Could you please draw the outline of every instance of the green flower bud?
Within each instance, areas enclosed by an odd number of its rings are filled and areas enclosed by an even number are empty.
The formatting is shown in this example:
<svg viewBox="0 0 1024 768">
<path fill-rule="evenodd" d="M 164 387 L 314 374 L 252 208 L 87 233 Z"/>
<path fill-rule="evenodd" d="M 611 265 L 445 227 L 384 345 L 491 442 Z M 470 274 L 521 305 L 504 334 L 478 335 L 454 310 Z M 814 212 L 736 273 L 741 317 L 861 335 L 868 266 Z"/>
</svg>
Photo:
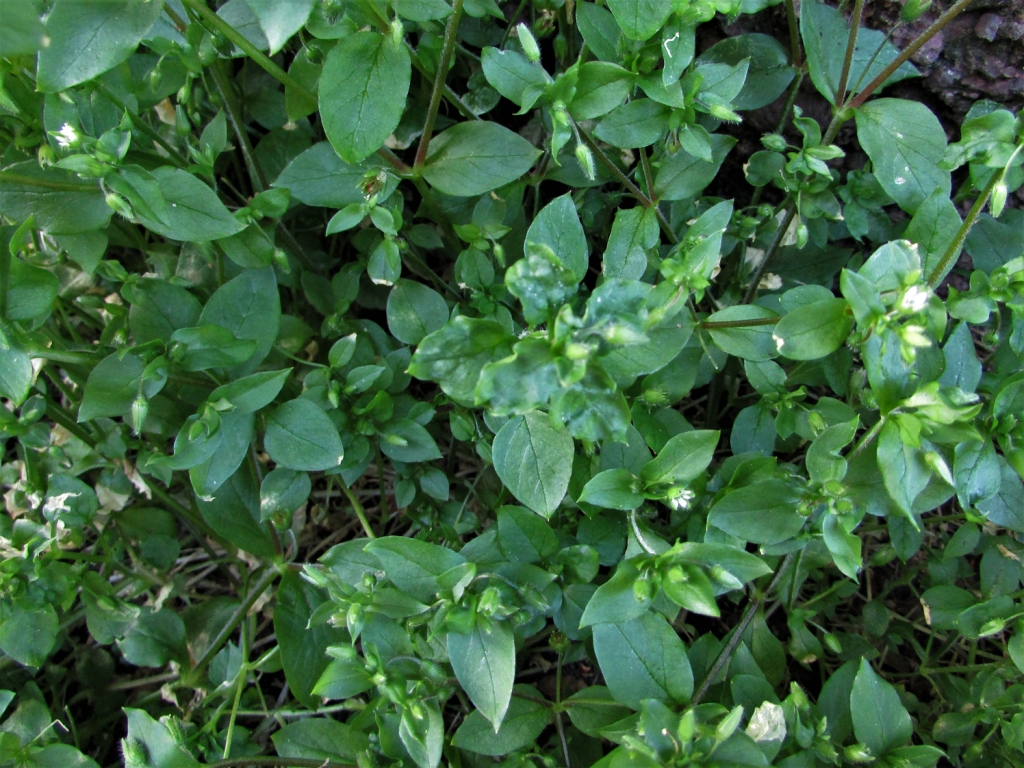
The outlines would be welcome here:
<svg viewBox="0 0 1024 768">
<path fill-rule="evenodd" d="M 738 123 L 743 119 L 733 110 L 729 107 L 723 104 L 712 104 L 709 110 L 712 116 L 722 121 Z"/>
<path fill-rule="evenodd" d="M 1001 179 L 995 186 L 991 195 L 990 208 L 991 215 L 996 218 L 1000 216 L 1004 208 L 1007 199 L 1008 189 L 1005 179 Z"/>
<path fill-rule="evenodd" d="M 773 134 L 766 134 L 762 137 L 761 142 L 765 148 L 774 151 L 783 152 L 787 147 L 787 143 L 784 137 L 778 134 L 771 133 Z"/>
<path fill-rule="evenodd" d="M 809 231 L 806 225 L 802 221 L 798 226 L 796 232 L 796 244 L 798 249 L 803 249 L 807 244 L 809 236 Z"/>
<path fill-rule="evenodd" d="M 516 33 L 524 52 L 525 56 L 532 62 L 538 62 L 541 56 L 538 43 L 530 30 L 525 23 L 520 22 L 516 28 Z"/>
<path fill-rule="evenodd" d="M 931 7 L 931 0 L 908 0 L 903 7 L 901 11 L 901 17 L 904 22 L 913 22 Z"/>
<path fill-rule="evenodd" d="M 844 750 L 845 759 L 851 762 L 858 763 L 866 763 L 875 760 L 869 749 L 864 745 L 859 743 L 847 746 Z"/>
<path fill-rule="evenodd" d="M 589 181 L 594 181 L 596 177 L 596 169 L 593 154 L 587 145 L 581 143 L 576 145 L 575 152 L 576 158 L 584 174 Z"/>
<path fill-rule="evenodd" d="M 176 96 L 176 100 L 178 104 L 186 105 L 190 102 L 192 94 L 191 80 L 186 80 L 185 84 L 179 89 Z"/>
<path fill-rule="evenodd" d="M 134 400 L 131 407 L 131 420 L 133 432 L 137 436 L 141 433 L 143 425 L 148 414 L 149 402 L 144 396 L 140 394 Z"/>
<path fill-rule="evenodd" d="M 134 221 L 134 214 L 130 205 L 126 199 L 120 195 L 112 192 L 108 192 L 105 198 L 107 205 L 117 214 L 130 221 Z"/>
<path fill-rule="evenodd" d="M 141 768 L 146 765 L 148 757 L 147 750 L 144 744 L 134 738 L 130 737 L 121 740 L 122 751 L 126 768 Z"/>
</svg>

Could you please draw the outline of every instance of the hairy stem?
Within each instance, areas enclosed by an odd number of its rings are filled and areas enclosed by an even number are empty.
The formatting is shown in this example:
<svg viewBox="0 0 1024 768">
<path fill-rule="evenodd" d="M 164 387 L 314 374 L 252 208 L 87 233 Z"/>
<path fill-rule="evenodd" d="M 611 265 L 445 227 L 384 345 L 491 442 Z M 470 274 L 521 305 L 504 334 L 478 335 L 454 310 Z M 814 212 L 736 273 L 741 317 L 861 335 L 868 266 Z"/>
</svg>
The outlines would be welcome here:
<svg viewBox="0 0 1024 768">
<path fill-rule="evenodd" d="M 749 304 L 756 295 L 761 280 L 766 272 L 770 262 L 779 249 L 784 238 L 796 214 L 796 208 L 794 203 L 790 203 L 783 219 L 770 245 L 749 286 L 742 303 Z"/>
<path fill-rule="evenodd" d="M 836 99 L 836 104 L 841 105 L 845 100 L 848 82 L 862 15 L 864 0 L 855 0 L 851 18 L 847 47 L 842 67 Z"/>
<path fill-rule="evenodd" d="M 802 68 L 803 64 L 802 51 L 798 26 L 798 22 L 794 0 L 786 0 L 786 13 L 791 45 L 791 59 L 794 67 Z"/>
<path fill-rule="evenodd" d="M 986 186 L 975 201 L 962 224 L 937 265 L 927 277 L 929 287 L 934 288 L 945 275 L 953 261 L 959 253 L 967 237 L 983 210 L 996 186 L 1002 181 L 1005 169 L 1001 169 L 994 173 Z M 1020 152 L 1020 146 L 1016 151 Z"/>
<path fill-rule="evenodd" d="M 435 76 L 423 132 L 418 146 L 413 167 L 416 170 L 420 169 L 425 161 L 451 61 L 456 41 L 458 27 L 462 16 L 464 0 L 455 0 L 452 14 L 449 18 L 446 25 L 442 51 Z"/>
<path fill-rule="evenodd" d="M 924 45 L 970 5 L 975 0 L 959 0 L 922 33 L 888 65 L 855 97 L 846 106 L 854 110 L 862 105 L 874 92 Z"/>
<path fill-rule="evenodd" d="M 764 593 L 750 601 L 739 623 L 734 629 L 728 641 L 719 654 L 711 668 L 692 698 L 690 704 L 691 708 L 697 706 L 707 693 L 716 678 L 730 658 L 741 640 L 744 633 L 756 614 L 761 608 L 766 598 L 777 586 L 790 565 L 794 557 L 794 552 L 786 555 Z"/>
</svg>

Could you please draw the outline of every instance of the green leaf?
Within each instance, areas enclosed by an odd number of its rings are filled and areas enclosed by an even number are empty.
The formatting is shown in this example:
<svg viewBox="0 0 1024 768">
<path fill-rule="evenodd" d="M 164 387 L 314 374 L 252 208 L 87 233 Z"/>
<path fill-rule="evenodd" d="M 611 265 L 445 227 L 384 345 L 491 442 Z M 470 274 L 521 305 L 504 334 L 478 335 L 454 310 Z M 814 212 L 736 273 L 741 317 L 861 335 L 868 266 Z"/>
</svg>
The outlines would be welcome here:
<svg viewBox="0 0 1024 768">
<path fill-rule="evenodd" d="M 561 502 L 567 490 L 572 470 L 573 454 L 573 440 L 564 428 L 553 425 L 546 415 L 535 411 L 511 419 L 502 427 L 494 438 L 492 452 L 495 470 L 505 485 L 517 499 L 545 518 L 550 518 Z"/>
<path fill-rule="evenodd" d="M 681 149 L 663 159 L 654 179 L 655 194 L 659 199 L 672 201 L 690 198 L 697 195 L 714 180 L 726 156 L 737 142 L 735 138 L 718 134 L 711 134 L 712 162 L 696 157 Z"/>
<path fill-rule="evenodd" d="M 882 187 L 906 212 L 913 213 L 937 190 L 948 198 L 951 187 L 950 172 L 939 167 L 946 149 L 945 133 L 938 120 L 928 107 L 919 102 L 897 99 L 884 98 L 872 100 L 856 111 L 857 137 L 872 162 L 875 176 Z"/>
<path fill-rule="evenodd" d="M 173 358 L 185 371 L 200 371 L 220 367 L 225 367 L 243 363 L 252 356 L 256 348 L 256 342 L 250 339 L 239 340 L 228 330 L 216 325 L 206 325 L 198 327 L 179 329 L 173 333 L 170 340 L 172 344 L 179 345 L 174 351 Z"/>
<path fill-rule="evenodd" d="M 0 207 L 8 219 L 22 221 L 33 215 L 36 227 L 45 232 L 65 235 L 85 233 L 105 227 L 113 212 L 107 204 L 102 190 L 98 184 L 81 180 L 74 173 L 56 168 L 42 169 L 36 161 L 30 160 L 9 165 L 0 172 Z M 66 5 L 74 4 L 71 0 Z"/>
<path fill-rule="evenodd" d="M 617 63 L 619 59 L 617 49 L 621 33 L 613 15 L 605 8 L 594 3 L 586 2 L 581 2 L 577 5 L 576 16 L 576 21 L 583 39 L 597 58 L 603 61 Z"/>
<path fill-rule="evenodd" d="M 759 362 L 775 358 L 779 353 L 773 335 L 774 328 L 772 324 L 743 326 L 741 321 L 756 320 L 768 320 L 779 317 L 774 311 L 755 305 L 736 305 L 716 312 L 708 317 L 708 322 L 737 322 L 737 327 L 709 328 L 708 331 L 715 342 L 723 351 L 740 358 Z"/>
<path fill-rule="evenodd" d="M 59 286 L 57 277 L 53 272 L 26 263 L 13 257 L 10 264 L 9 280 L 6 298 L 6 319 L 11 321 L 32 320 L 45 316 L 49 313 L 58 293 Z"/>
<path fill-rule="evenodd" d="M 858 740 L 869 748 L 873 756 L 879 757 L 909 741 L 913 735 L 913 724 L 895 689 L 875 672 L 867 660 L 862 659 L 852 687 L 850 703 L 854 732 Z"/>
<path fill-rule="evenodd" d="M 774 328 L 773 335 L 778 351 L 784 356 L 793 360 L 815 360 L 826 356 L 838 349 L 845 341 L 853 325 L 853 318 L 847 300 L 839 298 L 831 298 L 798 307 L 781 318 Z"/>
<path fill-rule="evenodd" d="M 415 539 L 398 536 L 388 536 L 376 539 L 366 545 L 365 551 L 379 560 L 389 580 L 405 593 L 422 602 L 431 602 L 439 588 L 438 576 L 465 563 L 465 557 L 449 549 Z"/>
<path fill-rule="evenodd" d="M 474 394 L 482 368 L 488 363 L 499 360 L 511 354 L 514 337 L 503 327 L 493 320 L 473 319 L 461 315 L 456 317 L 441 329 L 431 334 L 422 340 L 408 367 L 409 374 L 418 378 L 437 381 L 443 391 L 455 400 L 463 404 L 473 404 Z"/>
<path fill-rule="evenodd" d="M 638 618 L 619 624 L 608 623 L 596 625 L 593 631 L 594 649 L 607 685 L 616 700 L 633 709 L 639 709 L 642 700 L 651 698 L 670 703 L 685 703 L 693 693 L 693 677 L 685 646 L 670 624 L 660 615 L 648 611 Z"/>
<path fill-rule="evenodd" d="M 37 4 L 30 2 L 8 4 L 4 11 L 4 22 L 0 29 L 0 56 L 7 57 L 34 53 L 42 46 L 45 31 Z"/>
<path fill-rule="evenodd" d="M 796 74 L 795 69 L 790 65 L 788 52 L 779 41 L 767 35 L 755 33 L 729 37 L 717 43 L 700 55 L 698 63 L 716 63 L 736 66 L 749 57 L 749 68 L 741 91 L 730 100 L 736 108 L 743 110 L 760 109 L 772 103 L 783 94 Z"/>
<path fill-rule="evenodd" d="M 515 51 L 502 51 L 492 47 L 485 47 L 481 54 L 482 69 L 488 83 L 503 96 L 521 107 L 520 114 L 527 112 L 543 94 L 551 81 L 544 69 L 539 63 L 531 62 L 521 54 Z"/>
<path fill-rule="evenodd" d="M 991 440 L 987 439 L 982 441 L 963 442 L 956 445 L 953 472 L 955 478 L 958 498 L 965 509 L 974 507 L 980 502 L 991 498 L 999 492 L 1001 481 L 1001 472 L 997 454 Z"/>
<path fill-rule="evenodd" d="M 328 624 L 309 625 L 310 619 L 326 598 L 319 590 L 304 581 L 294 572 L 289 571 L 282 578 L 277 590 L 277 601 L 273 619 L 274 629 L 280 650 L 280 655 L 286 679 L 293 695 L 306 708 L 316 710 L 318 703 L 312 692 L 314 686 L 328 666 L 329 658 L 326 653 L 328 646 L 347 642 L 347 633 Z"/>
<path fill-rule="evenodd" d="M 236 412 L 251 413 L 259 410 L 272 402 L 282 388 L 292 371 L 291 367 L 278 371 L 262 372 L 243 377 L 215 389 L 208 398 L 208 402 L 215 403 L 224 400 L 231 404 Z"/>
<path fill-rule="evenodd" d="M 931 275 L 938 266 L 949 245 L 953 240 L 962 223 L 959 212 L 947 193 L 943 192 L 941 188 L 936 190 L 920 205 L 902 236 L 918 245 L 922 260 L 923 271 L 926 276 Z M 950 261 L 945 270 L 939 277 L 939 282 L 955 265 L 959 251 Z"/>
<path fill-rule="evenodd" d="M 283 757 L 291 757 L 329 761 L 355 760 L 369 745 L 367 737 L 361 732 L 333 719 L 327 718 L 303 718 L 291 723 L 276 731 L 271 737 L 277 754 Z"/>
<path fill-rule="evenodd" d="M 714 456 L 715 449 L 720 439 L 720 432 L 716 430 L 693 430 L 676 435 L 669 440 L 654 459 L 645 465 L 641 473 L 641 478 L 646 485 L 667 484 L 677 484 L 686 485 L 704 473 Z"/>
<path fill-rule="evenodd" d="M 438 135 L 431 142 L 427 160 L 423 167 L 423 178 L 437 190 L 447 195 L 460 196 L 480 195 L 516 180 L 530 169 L 541 153 L 526 140 L 497 123 L 482 121 L 459 123 Z"/>
<path fill-rule="evenodd" d="M 6 598 L 0 602 L 0 650 L 9 657 L 20 664 L 32 667 L 41 667 L 49 655 L 55 644 L 58 631 L 58 616 L 53 607 L 47 604 L 37 605 L 21 599 L 10 600 Z"/>
<path fill-rule="evenodd" d="M 275 55 L 292 36 L 303 27 L 311 12 L 315 0 L 290 0 L 286 3 L 282 3 L 277 0 L 245 0 L 258 20 L 269 44 L 269 55 Z"/>
<path fill-rule="evenodd" d="M 6 334 L 0 328 L 0 397 L 4 397 L 12 401 L 15 406 L 20 406 L 27 396 L 35 375 L 30 358 L 26 353 L 11 345 L 8 341 Z"/>
<path fill-rule="evenodd" d="M 268 454 L 280 466 L 294 470 L 316 471 L 330 469 L 340 465 L 344 456 L 344 449 L 337 429 L 327 414 L 308 399 L 299 398 L 280 405 L 267 416 L 267 425 L 264 443 Z"/>
<path fill-rule="evenodd" d="M 802 494 L 781 480 L 771 479 L 738 489 L 726 495 L 711 508 L 707 523 L 744 540 L 760 544 L 771 545 L 793 537 L 802 529 L 805 519 L 797 509 Z"/>
<path fill-rule="evenodd" d="M 313 688 L 313 695 L 330 700 L 343 700 L 351 698 L 371 689 L 374 685 L 373 680 L 366 670 L 364 662 L 357 657 L 350 659 L 336 659 L 332 660 Z"/>
<path fill-rule="evenodd" d="M 182 619 L 174 612 L 166 608 L 154 611 L 150 608 L 143 608 L 137 619 L 129 628 L 124 637 L 118 640 L 117 644 L 126 661 L 137 666 L 160 668 L 173 660 L 181 662 L 188 656 L 185 647 L 185 628 Z"/>
<path fill-rule="evenodd" d="M 848 23 L 841 11 L 817 0 L 810 0 L 800 5 L 800 26 L 812 82 L 820 93 L 831 103 L 835 103 L 849 36 Z M 899 50 L 888 41 L 888 37 L 883 32 L 860 27 L 847 82 L 848 95 L 854 95 L 860 87 L 866 86 L 899 55 Z M 917 69 L 907 61 L 884 82 L 888 85 L 919 74 Z"/>
<path fill-rule="evenodd" d="M 124 286 L 122 290 L 131 303 L 129 318 L 131 331 L 136 343 L 142 344 L 158 339 L 167 343 L 176 329 L 197 326 L 202 309 L 198 300 L 184 288 L 157 279 L 141 279 L 133 287 Z"/>
<path fill-rule="evenodd" d="M 569 106 L 572 116 L 577 120 L 590 120 L 603 116 L 619 106 L 630 93 L 634 78 L 634 74 L 616 64 L 604 61 L 582 63 L 579 70 L 575 94 Z"/>
<path fill-rule="evenodd" d="M 482 368 L 475 392 L 476 403 L 488 403 L 493 413 L 501 415 L 522 415 L 545 405 L 558 388 L 557 370 L 549 342 L 541 338 L 527 337 L 513 347 L 514 355 L 493 363 L 489 363 Z"/>
<path fill-rule="evenodd" d="M 526 234 L 526 241 L 548 246 L 571 273 L 576 282 L 582 280 L 586 273 L 589 265 L 588 250 L 585 234 L 571 195 L 566 194 L 556 198 L 543 207 L 534 219 Z"/>
<path fill-rule="evenodd" d="M 379 444 L 382 452 L 393 460 L 411 463 L 431 461 L 442 457 L 434 440 L 423 426 L 409 419 L 394 419 L 382 428 L 380 432 L 381 439 Z"/>
<path fill-rule="evenodd" d="M 46 33 L 49 43 L 41 48 L 38 58 L 36 82 L 39 90 L 48 93 L 64 90 L 100 75 L 124 61 L 130 56 L 160 15 L 163 3 L 144 0 L 104 0 L 97 2 L 78 0 L 59 0 L 45 19 Z"/>
<path fill-rule="evenodd" d="M 490 722 L 477 710 L 472 711 L 455 733 L 452 740 L 454 746 L 479 754 L 500 757 L 532 744 L 551 721 L 551 710 L 536 701 L 525 698 L 513 697 L 499 730 L 495 732 Z M 513 688 L 514 692 L 532 699 L 543 699 L 542 694 L 530 685 L 518 685 Z"/>
<path fill-rule="evenodd" d="M 672 0 L 609 0 L 608 5 L 618 25 L 624 34 L 632 40 L 645 41 L 657 32 L 668 19 L 672 11 Z"/>
<path fill-rule="evenodd" d="M 199 497 L 198 502 L 199 510 L 207 524 L 219 535 L 245 551 L 262 558 L 273 558 L 276 553 L 272 540 L 261 523 L 259 492 L 248 465 L 244 464 L 216 490 L 212 497 Z"/>
<path fill-rule="evenodd" d="M 660 238 L 659 227 L 655 209 L 638 205 L 634 209 L 617 209 L 602 261 L 602 273 L 607 279 L 638 280 L 648 268 L 648 252 L 658 244 Z"/>
<path fill-rule="evenodd" d="M 275 273 L 271 266 L 256 270 L 247 270 L 220 287 L 208 301 L 199 319 L 200 325 L 211 324 L 227 328 L 237 339 L 251 339 L 257 342 L 256 351 L 247 362 L 230 370 L 232 377 L 243 376 L 253 372 L 269 353 L 277 337 L 280 320 L 280 300 Z"/>
<path fill-rule="evenodd" d="M 401 17 L 412 21 L 421 22 L 444 19 L 452 13 L 452 7 L 444 0 L 396 0 L 394 4 L 395 10 Z"/>
<path fill-rule="evenodd" d="M 221 418 L 220 435 L 214 454 L 202 462 L 190 468 L 190 478 L 194 489 L 200 496 L 207 497 L 215 493 L 218 488 L 233 475 L 247 456 L 254 434 L 254 417 L 251 413 L 233 412 L 224 414 Z"/>
<path fill-rule="evenodd" d="M 637 491 L 637 481 L 633 474 L 628 469 L 610 469 L 599 473 L 586 483 L 577 501 L 608 509 L 631 510 L 638 508 L 644 502 L 644 496 Z"/>
<path fill-rule="evenodd" d="M 341 209 L 352 204 L 360 204 L 365 201 L 360 184 L 367 172 L 378 167 L 372 158 L 357 164 L 350 164 L 342 160 L 329 142 L 319 142 L 295 157 L 284 169 L 273 183 L 272 187 L 288 189 L 293 198 L 307 205 Z"/>
<path fill-rule="evenodd" d="M 161 167 L 150 173 L 160 196 L 155 202 L 159 209 L 138 204 L 139 199 L 130 197 L 136 216 L 142 224 L 152 231 L 165 237 L 180 241 L 203 242 L 225 238 L 242 231 L 246 226 L 232 216 L 213 190 L 190 173 L 177 168 Z"/>
<path fill-rule="evenodd" d="M 878 463 L 888 492 L 901 511 L 909 517 L 913 510 L 914 501 L 928 484 L 931 472 L 919 449 L 905 442 L 899 426 L 895 421 L 887 421 L 883 426 L 879 436 L 877 453 Z"/>
<path fill-rule="evenodd" d="M 360 163 L 377 150 L 397 127 L 404 111 L 411 78 L 411 60 L 403 43 L 377 32 L 361 31 L 344 38 L 327 55 L 320 81 L 319 100 L 321 115 L 327 137 L 341 158 L 348 163 Z"/>
<path fill-rule="evenodd" d="M 616 147 L 623 148 L 637 148 L 646 147 L 656 142 L 663 134 L 668 126 L 669 108 L 651 99 L 634 99 L 628 103 L 616 108 L 604 117 L 594 130 L 595 135 L 602 140 Z"/>
<path fill-rule="evenodd" d="M 405 344 L 419 344 L 427 335 L 443 329 L 449 317 L 449 309 L 443 297 L 431 288 L 418 282 L 400 279 L 389 293 L 386 310 L 389 330 L 400 341 Z"/>
<path fill-rule="evenodd" d="M 127 718 L 127 737 L 145 749 L 146 763 L 154 768 L 196 768 L 199 764 L 180 740 L 175 738 L 167 724 L 166 718 L 156 721 L 144 710 L 125 707 L 124 711 Z"/>
<path fill-rule="evenodd" d="M 78 422 L 88 421 L 96 418 L 122 416 L 130 410 L 132 403 L 139 393 L 140 380 L 146 364 L 138 357 L 129 353 L 122 358 L 116 352 L 106 357 L 92 370 L 87 381 L 78 415 Z"/>
<path fill-rule="evenodd" d="M 634 587 L 640 575 L 635 565 L 628 561 L 621 561 L 610 579 L 598 587 L 588 602 L 579 623 L 580 628 L 600 624 L 626 622 L 637 618 L 644 614 L 651 604 L 651 598 L 645 594 L 638 597 Z"/>
<path fill-rule="evenodd" d="M 495 732 L 499 731 L 509 706 L 515 677 L 515 640 L 511 624 L 506 621 L 490 621 L 485 629 L 479 619 L 470 633 L 449 632 L 447 636 L 447 648 L 450 662 L 457 678 L 478 712 L 491 723 Z"/>
<path fill-rule="evenodd" d="M 311 483 L 308 473 L 281 468 L 277 468 L 268 473 L 263 479 L 260 489 L 260 522 L 268 520 L 276 513 L 281 512 L 289 513 L 295 510 L 307 500 L 311 491 Z"/>
<path fill-rule="evenodd" d="M 517 562 L 537 562 L 548 558 L 559 550 L 559 542 L 557 536 L 549 525 L 530 510 L 517 506 L 502 506 L 497 513 L 497 523 L 500 544 L 508 559 Z"/>
</svg>

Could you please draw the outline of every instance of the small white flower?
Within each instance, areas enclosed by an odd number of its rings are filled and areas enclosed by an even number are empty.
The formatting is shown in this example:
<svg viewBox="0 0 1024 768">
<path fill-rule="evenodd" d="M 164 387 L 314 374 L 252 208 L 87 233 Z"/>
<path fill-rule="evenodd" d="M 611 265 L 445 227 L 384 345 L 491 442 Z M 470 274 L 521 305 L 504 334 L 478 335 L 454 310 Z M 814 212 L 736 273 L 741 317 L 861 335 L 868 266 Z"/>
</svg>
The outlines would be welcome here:
<svg viewBox="0 0 1024 768">
<path fill-rule="evenodd" d="M 673 509 L 678 511 L 686 509 L 695 497 L 695 493 L 688 489 L 680 487 L 675 487 L 670 490 L 669 494 L 668 503 Z"/>
<path fill-rule="evenodd" d="M 77 144 L 79 140 L 79 136 L 74 127 L 65 122 L 55 137 L 60 147 L 65 149 L 73 146 Z"/>
<path fill-rule="evenodd" d="M 916 285 L 909 288 L 904 294 L 901 301 L 901 308 L 906 311 L 916 313 L 924 309 L 930 297 L 928 291 Z"/>
<path fill-rule="evenodd" d="M 765 290 L 771 291 L 780 289 L 782 287 L 783 283 L 781 276 L 773 273 L 768 273 L 759 281 L 759 288 Z"/>
</svg>

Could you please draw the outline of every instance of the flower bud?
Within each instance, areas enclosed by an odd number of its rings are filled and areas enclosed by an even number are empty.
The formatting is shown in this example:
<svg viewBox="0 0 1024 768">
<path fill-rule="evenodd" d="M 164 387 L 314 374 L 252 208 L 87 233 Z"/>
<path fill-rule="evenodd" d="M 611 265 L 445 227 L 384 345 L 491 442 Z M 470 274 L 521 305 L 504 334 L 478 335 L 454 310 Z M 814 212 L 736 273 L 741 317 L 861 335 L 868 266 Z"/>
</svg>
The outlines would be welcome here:
<svg viewBox="0 0 1024 768">
<path fill-rule="evenodd" d="M 540 59 L 540 52 L 538 44 L 532 33 L 525 23 L 520 22 L 516 28 L 517 35 L 526 57 L 532 62 L 538 62 Z"/>
<path fill-rule="evenodd" d="M 809 236 L 809 231 L 807 226 L 802 221 L 798 226 L 796 232 L 796 244 L 798 249 L 803 249 L 807 244 Z"/>
<path fill-rule="evenodd" d="M 762 137 L 761 142 L 766 149 L 779 152 L 784 151 L 787 147 L 787 143 L 785 139 L 782 135 L 772 133 L 770 134 L 766 134 Z"/>
<path fill-rule="evenodd" d="M 901 11 L 901 17 L 904 22 L 913 22 L 931 7 L 931 0 L 908 0 L 903 7 Z"/>
<path fill-rule="evenodd" d="M 146 765 L 148 756 L 146 746 L 135 738 L 129 737 L 121 741 L 122 750 L 125 764 L 127 768 L 141 768 Z"/>
<path fill-rule="evenodd" d="M 576 158 L 584 174 L 589 181 L 594 181 L 596 177 L 596 169 L 593 154 L 587 145 L 581 143 L 576 145 L 575 152 Z"/>
<path fill-rule="evenodd" d="M 743 120 L 736 112 L 729 107 L 723 104 L 712 104 L 709 110 L 711 115 L 716 118 L 723 121 L 739 123 Z"/>
<path fill-rule="evenodd" d="M 105 198 L 107 205 L 116 213 L 126 219 L 132 221 L 134 220 L 134 214 L 130 205 L 126 199 L 120 195 L 112 192 L 108 192 Z"/>
<path fill-rule="evenodd" d="M 1007 198 L 1008 192 L 1008 188 L 1005 180 L 1000 180 L 995 186 L 991 195 L 990 210 L 991 214 L 994 218 L 998 218 L 1001 214 L 1004 208 Z"/>
<path fill-rule="evenodd" d="M 131 420 L 133 432 L 137 436 L 141 433 L 143 425 L 148 414 L 149 405 L 148 401 L 144 396 L 140 394 L 134 400 L 131 407 Z"/>
<path fill-rule="evenodd" d="M 864 745 L 859 743 L 847 746 L 844 750 L 844 755 L 847 760 L 854 763 L 864 763 L 873 761 L 874 759 L 869 749 Z"/>
</svg>

